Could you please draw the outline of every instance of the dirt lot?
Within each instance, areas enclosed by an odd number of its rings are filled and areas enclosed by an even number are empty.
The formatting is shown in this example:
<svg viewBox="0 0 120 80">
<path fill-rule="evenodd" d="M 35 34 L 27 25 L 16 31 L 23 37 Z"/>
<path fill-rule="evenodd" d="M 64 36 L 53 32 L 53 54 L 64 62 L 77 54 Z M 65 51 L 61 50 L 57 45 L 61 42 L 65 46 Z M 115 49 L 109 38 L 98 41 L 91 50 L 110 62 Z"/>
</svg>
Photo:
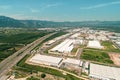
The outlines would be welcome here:
<svg viewBox="0 0 120 80">
<path fill-rule="evenodd" d="M 120 66 L 120 53 L 109 53 L 109 55 L 111 59 L 114 63 L 115 65 Z"/>
</svg>

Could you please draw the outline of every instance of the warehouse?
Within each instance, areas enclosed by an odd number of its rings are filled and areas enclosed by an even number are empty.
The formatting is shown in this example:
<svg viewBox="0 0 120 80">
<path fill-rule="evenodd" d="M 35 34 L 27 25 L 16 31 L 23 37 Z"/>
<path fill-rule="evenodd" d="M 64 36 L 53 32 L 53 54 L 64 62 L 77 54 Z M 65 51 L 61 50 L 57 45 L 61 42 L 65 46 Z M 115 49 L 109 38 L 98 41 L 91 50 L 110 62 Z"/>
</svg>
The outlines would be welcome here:
<svg viewBox="0 0 120 80">
<path fill-rule="evenodd" d="M 81 39 L 72 39 L 74 40 L 73 44 L 74 44 L 77 45 L 75 44 L 82 45 L 84 44 L 84 41 Z"/>
<path fill-rule="evenodd" d="M 63 59 L 61 58 L 49 56 L 37 54 L 36 55 L 32 57 L 29 61 L 29 62 L 39 64 L 45 64 L 46 65 L 58 67 L 60 63 L 61 63 Z"/>
<path fill-rule="evenodd" d="M 95 41 L 89 41 L 87 47 L 92 48 L 104 49 L 103 48 L 103 46 L 101 46 L 99 41 L 93 40 Z"/>
<path fill-rule="evenodd" d="M 63 63 L 69 64 L 73 64 L 73 65 L 82 67 L 83 63 L 84 62 L 76 59 L 68 58 L 64 60 L 63 59 Z"/>
<path fill-rule="evenodd" d="M 76 33 L 74 34 L 69 38 L 74 38 L 72 39 L 77 38 L 80 36 L 80 33 Z"/>
<path fill-rule="evenodd" d="M 112 67 L 100 65 L 96 64 L 90 63 L 90 72 L 89 77 L 92 78 L 99 80 L 120 80 L 120 68 Z"/>
<path fill-rule="evenodd" d="M 57 41 L 70 35 L 72 33 L 68 33 L 68 34 L 63 35 L 55 38 L 51 40 L 49 40 L 48 42 L 44 43 L 49 46 L 50 45 Z"/>
<path fill-rule="evenodd" d="M 74 45 L 79 44 L 83 45 L 81 44 L 83 44 L 83 40 L 77 39 L 67 39 L 65 40 L 61 43 L 50 50 L 50 52 L 54 52 L 63 53 L 70 53 L 74 47 Z"/>
<path fill-rule="evenodd" d="M 115 43 L 120 47 L 120 41 L 118 42 Z"/>
<path fill-rule="evenodd" d="M 52 49 L 50 50 L 54 52 L 65 53 L 70 53 L 74 47 L 73 44 L 74 40 L 68 39 L 66 39 L 66 40 Z"/>
</svg>

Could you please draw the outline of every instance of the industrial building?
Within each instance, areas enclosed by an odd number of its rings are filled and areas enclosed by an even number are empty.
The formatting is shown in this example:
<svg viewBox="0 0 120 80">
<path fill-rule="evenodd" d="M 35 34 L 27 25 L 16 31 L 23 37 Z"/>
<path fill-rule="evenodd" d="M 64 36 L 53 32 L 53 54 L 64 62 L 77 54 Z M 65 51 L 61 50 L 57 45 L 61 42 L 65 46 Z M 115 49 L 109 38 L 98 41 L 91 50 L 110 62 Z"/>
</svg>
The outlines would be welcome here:
<svg viewBox="0 0 120 80">
<path fill-rule="evenodd" d="M 48 41 L 49 42 L 44 43 L 49 46 L 50 45 L 57 41 L 70 35 L 71 35 L 71 33 L 67 33 L 67 34 L 60 36 Z"/>
<path fill-rule="evenodd" d="M 74 38 L 72 39 L 77 38 L 80 36 L 80 33 L 76 33 L 74 34 L 69 38 Z"/>
<path fill-rule="evenodd" d="M 90 70 L 89 77 L 94 79 L 97 80 L 120 80 L 120 68 L 107 66 L 101 65 L 90 63 Z"/>
<path fill-rule="evenodd" d="M 29 62 L 37 64 L 45 64 L 46 65 L 58 67 L 60 63 L 61 63 L 63 59 L 61 58 L 49 56 L 37 54 L 36 55 L 32 57 L 29 61 Z"/>
<path fill-rule="evenodd" d="M 74 40 L 68 39 L 67 39 L 55 47 L 50 50 L 50 51 L 54 52 L 65 53 L 70 53 L 74 47 L 73 44 Z"/>
<path fill-rule="evenodd" d="M 102 49 L 105 47 L 101 46 L 100 42 L 96 40 L 92 40 L 94 41 L 89 41 L 87 47 L 91 48 L 95 48 Z"/>
<path fill-rule="evenodd" d="M 83 65 L 83 61 L 77 60 L 78 59 L 66 58 L 68 59 L 64 59 L 63 62 L 63 63 L 68 64 L 73 64 L 74 66 L 78 66 L 82 67 Z"/>
<path fill-rule="evenodd" d="M 120 41 L 118 42 L 115 43 L 120 47 Z"/>
<path fill-rule="evenodd" d="M 82 45 L 84 43 L 83 40 L 77 39 L 67 39 L 65 40 L 61 43 L 50 50 L 50 53 L 68 53 L 66 54 L 71 53 L 72 49 L 73 51 L 74 45 L 78 45 L 78 44 Z"/>
<path fill-rule="evenodd" d="M 72 39 L 74 40 L 73 44 L 78 45 L 83 45 L 84 44 L 84 40 L 80 39 Z"/>
</svg>

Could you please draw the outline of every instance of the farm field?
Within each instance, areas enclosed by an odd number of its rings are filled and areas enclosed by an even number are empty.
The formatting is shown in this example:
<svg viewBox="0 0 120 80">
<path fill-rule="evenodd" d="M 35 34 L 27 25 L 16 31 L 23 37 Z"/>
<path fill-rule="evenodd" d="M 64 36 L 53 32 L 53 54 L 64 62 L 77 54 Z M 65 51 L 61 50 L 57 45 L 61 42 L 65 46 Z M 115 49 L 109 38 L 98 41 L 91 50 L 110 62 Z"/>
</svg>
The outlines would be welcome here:
<svg viewBox="0 0 120 80">
<path fill-rule="evenodd" d="M 93 61 L 102 63 L 113 64 L 113 62 L 110 58 L 108 54 L 105 52 L 103 52 L 95 50 L 90 50 L 84 49 L 83 52 L 80 57 L 81 59 Z"/>
</svg>

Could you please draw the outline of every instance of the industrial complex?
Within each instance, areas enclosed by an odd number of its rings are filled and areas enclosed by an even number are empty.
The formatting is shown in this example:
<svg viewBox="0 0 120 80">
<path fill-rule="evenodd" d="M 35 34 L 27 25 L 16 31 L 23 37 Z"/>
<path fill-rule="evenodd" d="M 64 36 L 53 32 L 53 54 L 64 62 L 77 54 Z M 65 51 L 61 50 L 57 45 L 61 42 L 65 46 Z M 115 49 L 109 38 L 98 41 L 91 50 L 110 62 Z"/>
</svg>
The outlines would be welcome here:
<svg viewBox="0 0 120 80">
<path fill-rule="evenodd" d="M 84 80 L 120 80 L 120 63 L 120 58 L 117 56 L 120 56 L 119 54 L 120 44 L 119 34 L 116 33 L 112 33 L 108 31 L 97 30 L 93 30 L 88 28 L 80 28 L 76 29 L 71 29 L 67 30 L 66 29 L 67 33 L 63 35 L 50 40 L 46 42 L 41 46 L 37 49 L 32 51 L 31 52 L 32 55 L 27 59 L 25 63 L 32 65 L 50 67 L 50 68 L 52 67 L 56 69 L 62 70 L 70 72 L 74 75 L 81 78 L 81 77 L 86 79 Z M 62 73 L 65 74 L 67 73 Z M 114 34 L 114 36 L 112 35 Z"/>
</svg>

